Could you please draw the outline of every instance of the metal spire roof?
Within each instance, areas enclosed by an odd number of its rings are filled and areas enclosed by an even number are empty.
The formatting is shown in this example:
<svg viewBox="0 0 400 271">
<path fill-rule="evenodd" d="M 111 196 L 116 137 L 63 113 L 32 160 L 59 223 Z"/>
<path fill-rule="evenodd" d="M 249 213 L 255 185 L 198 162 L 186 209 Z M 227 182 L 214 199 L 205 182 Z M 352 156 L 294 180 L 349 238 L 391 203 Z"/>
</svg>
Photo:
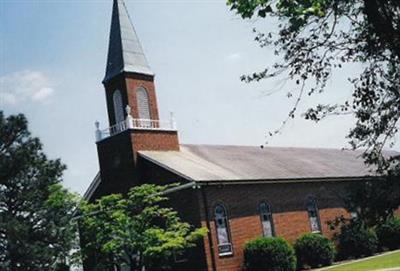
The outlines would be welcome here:
<svg viewBox="0 0 400 271">
<path fill-rule="evenodd" d="M 138 37 L 132 23 L 125 4 L 123 0 L 113 0 L 113 6 L 112 17 L 110 34 L 108 55 L 107 60 L 106 73 L 103 82 L 107 81 L 113 77 L 123 72 L 131 72 L 150 75 L 154 75 L 148 64 Z"/>
</svg>

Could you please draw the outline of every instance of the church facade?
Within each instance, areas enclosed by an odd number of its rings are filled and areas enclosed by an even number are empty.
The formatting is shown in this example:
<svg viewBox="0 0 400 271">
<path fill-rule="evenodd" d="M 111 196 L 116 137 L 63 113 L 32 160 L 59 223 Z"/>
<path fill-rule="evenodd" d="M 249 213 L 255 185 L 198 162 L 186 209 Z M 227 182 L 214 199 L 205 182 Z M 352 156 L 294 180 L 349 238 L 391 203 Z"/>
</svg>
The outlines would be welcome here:
<svg viewBox="0 0 400 271">
<path fill-rule="evenodd" d="M 333 234 L 326 223 L 340 215 L 351 216 L 345 209 L 342 197 L 346 184 L 374 179 L 357 152 L 330 149 L 292 148 L 209 145 L 190 145 L 180 144 L 174 118 L 164 121 L 159 118 L 154 74 L 147 61 L 123 0 L 114 0 L 106 72 L 104 83 L 110 127 L 102 130 L 96 123 L 96 140 L 100 169 L 84 196 L 90 202 L 106 194 L 127 192 L 130 187 L 146 183 L 166 184 L 180 182 L 179 186 L 169 193 L 172 206 L 178 211 L 183 219 L 196 227 L 205 227 L 209 230 L 199 246 L 187 253 L 183 259 L 176 260 L 176 270 L 240 271 L 243 266 L 243 247 L 246 241 L 261 236 L 281 236 L 293 243 L 300 235 L 309 232 L 317 232 L 329 236 Z M 84 266 L 86 271 L 94 270 L 96 259 L 90 259 Z"/>
</svg>

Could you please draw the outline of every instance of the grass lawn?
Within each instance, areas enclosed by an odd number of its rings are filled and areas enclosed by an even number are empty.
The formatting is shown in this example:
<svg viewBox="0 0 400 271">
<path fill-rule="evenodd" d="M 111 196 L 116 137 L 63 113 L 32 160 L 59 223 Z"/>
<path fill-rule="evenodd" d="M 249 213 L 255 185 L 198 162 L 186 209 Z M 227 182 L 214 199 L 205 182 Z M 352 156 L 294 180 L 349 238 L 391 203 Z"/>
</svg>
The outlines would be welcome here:
<svg viewBox="0 0 400 271">
<path fill-rule="evenodd" d="M 326 269 L 330 271 L 362 271 L 377 270 L 387 268 L 399 267 L 400 271 L 400 251 L 396 251 L 396 252 L 360 261 L 343 265 Z"/>
</svg>

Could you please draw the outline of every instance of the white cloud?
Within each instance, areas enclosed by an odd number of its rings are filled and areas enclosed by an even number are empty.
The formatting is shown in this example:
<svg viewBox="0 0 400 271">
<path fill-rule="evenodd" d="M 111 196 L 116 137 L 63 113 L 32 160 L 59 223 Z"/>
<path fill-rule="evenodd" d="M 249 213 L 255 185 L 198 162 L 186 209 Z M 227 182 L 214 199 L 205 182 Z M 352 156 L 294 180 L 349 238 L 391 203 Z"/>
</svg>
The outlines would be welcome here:
<svg viewBox="0 0 400 271">
<path fill-rule="evenodd" d="M 43 73 L 39 71 L 35 71 L 25 70 L 5 75 L 0 77 L 0 104 L 9 104 L 14 105 L 20 102 L 27 101 L 27 100 L 40 102 L 45 101 L 53 94 L 54 90 L 52 86 L 51 80 Z"/>
<path fill-rule="evenodd" d="M 228 55 L 227 58 L 229 60 L 234 61 L 232 60 L 237 60 L 241 58 L 241 54 L 239 53 L 232 53 Z"/>
<path fill-rule="evenodd" d="M 54 91 L 54 89 L 47 87 L 43 88 L 40 89 L 40 90 L 33 94 L 32 99 L 35 100 L 39 101 L 47 99 L 50 95 L 51 96 Z"/>
<path fill-rule="evenodd" d="M 4 93 L 0 91 L 0 104 L 3 103 L 12 104 L 16 104 L 16 100 L 15 96 L 9 93 Z M 1 87 L 1 82 L 0 85 Z"/>
</svg>

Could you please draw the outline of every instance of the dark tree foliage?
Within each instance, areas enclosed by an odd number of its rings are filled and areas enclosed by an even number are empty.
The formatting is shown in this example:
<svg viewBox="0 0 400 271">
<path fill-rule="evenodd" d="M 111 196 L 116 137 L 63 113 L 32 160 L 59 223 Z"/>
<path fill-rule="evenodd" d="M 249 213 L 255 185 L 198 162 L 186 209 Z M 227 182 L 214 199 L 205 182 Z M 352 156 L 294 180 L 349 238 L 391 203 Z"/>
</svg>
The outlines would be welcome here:
<svg viewBox="0 0 400 271">
<path fill-rule="evenodd" d="M 375 232 L 372 228 L 367 227 L 362 221 L 358 220 L 353 220 L 347 221 L 342 218 L 342 221 L 339 223 L 340 227 L 340 231 L 335 234 L 334 238 L 338 245 L 338 259 L 359 258 L 373 255 L 377 251 L 378 245 L 378 240 L 377 236 Z"/>
<path fill-rule="evenodd" d="M 376 230 L 377 236 L 379 240 L 379 244 L 381 249 L 384 250 L 388 249 L 390 250 L 394 250 L 400 248 L 400 217 L 395 218 L 389 219 L 377 227 Z"/>
<path fill-rule="evenodd" d="M 358 120 L 349 135 L 351 145 L 355 148 L 361 147 L 366 148 L 365 157 L 366 161 L 379 166 L 381 173 L 389 168 L 393 159 L 398 161 L 399 157 L 385 157 L 380 154 L 383 147 L 393 144 L 391 140 L 398 130 L 400 114 L 400 1 L 396 0 L 287 0 L 228 0 L 228 5 L 244 18 L 265 17 L 274 18 L 279 21 L 277 33 L 254 30 L 257 34 L 255 39 L 261 47 L 273 46 L 276 55 L 281 57 L 281 61 L 270 65 L 262 71 L 241 77 L 246 83 L 274 77 L 284 77 L 295 81 L 298 87 L 290 92 L 288 96 L 297 96 L 294 107 L 289 113 L 288 119 L 294 117 L 301 99 L 325 91 L 327 81 L 336 70 L 349 63 L 360 63 L 363 69 L 358 76 L 349 79 L 354 88 L 352 97 L 341 104 L 320 104 L 304 113 L 306 119 L 318 121 L 329 115 L 354 113 Z"/>
<path fill-rule="evenodd" d="M 292 246 L 284 239 L 280 237 L 261 237 L 247 242 L 244 247 L 244 270 L 249 271 L 295 271 L 297 262 L 296 255 L 294 250 Z"/>
<path fill-rule="evenodd" d="M 397 176 L 389 176 L 387 179 L 378 181 L 369 181 L 361 183 L 359 182 L 355 182 L 349 185 L 344 196 L 344 199 L 347 209 L 357 213 L 357 217 L 363 221 L 367 225 L 371 227 L 382 223 L 394 217 L 394 212 L 400 205 L 400 183 Z"/>
<path fill-rule="evenodd" d="M 69 222 L 72 217 L 75 204 L 75 198 L 60 186 L 62 173 L 65 167 L 59 160 L 49 160 L 42 151 L 42 146 L 38 138 L 33 138 L 28 130 L 26 118 L 22 115 L 13 115 L 6 118 L 0 110 L 0 270 L 54 270 L 58 264 L 62 264 L 73 245 L 74 231 Z"/>
<path fill-rule="evenodd" d="M 297 264 L 300 270 L 310 268 L 315 268 L 324 266 L 331 265 L 335 257 L 336 252 L 334 243 L 326 237 L 318 233 L 308 233 L 299 237 L 294 244 L 294 248 L 296 253 L 297 259 Z"/>
</svg>

